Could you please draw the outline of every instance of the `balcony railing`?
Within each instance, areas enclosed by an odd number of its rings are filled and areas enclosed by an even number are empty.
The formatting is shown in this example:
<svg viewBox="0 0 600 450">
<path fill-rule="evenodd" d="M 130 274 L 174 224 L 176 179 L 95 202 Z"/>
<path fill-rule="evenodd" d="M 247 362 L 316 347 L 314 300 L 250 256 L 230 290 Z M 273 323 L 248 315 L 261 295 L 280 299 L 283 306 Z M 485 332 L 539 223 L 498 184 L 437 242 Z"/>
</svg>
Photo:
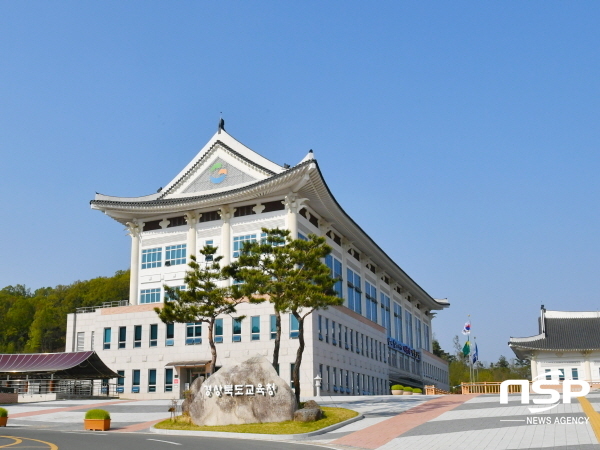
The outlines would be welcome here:
<svg viewBox="0 0 600 450">
<path fill-rule="evenodd" d="M 125 306 L 129 306 L 129 300 L 120 300 L 116 301 L 104 302 L 101 306 L 83 307 L 75 309 L 77 314 L 86 313 L 93 313 L 98 309 L 118 307 Z"/>
</svg>

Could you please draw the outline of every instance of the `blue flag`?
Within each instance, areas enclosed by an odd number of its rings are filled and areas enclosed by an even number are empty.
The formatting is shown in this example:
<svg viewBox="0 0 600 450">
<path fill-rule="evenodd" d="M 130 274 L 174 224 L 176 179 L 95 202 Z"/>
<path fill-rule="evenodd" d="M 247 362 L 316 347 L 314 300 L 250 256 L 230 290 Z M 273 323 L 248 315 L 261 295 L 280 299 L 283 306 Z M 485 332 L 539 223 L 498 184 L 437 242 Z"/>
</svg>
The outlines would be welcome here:
<svg viewBox="0 0 600 450">
<path fill-rule="evenodd" d="M 476 342 L 475 344 L 475 350 L 473 355 L 472 357 L 472 361 L 474 365 L 478 360 L 478 350 Z"/>
</svg>

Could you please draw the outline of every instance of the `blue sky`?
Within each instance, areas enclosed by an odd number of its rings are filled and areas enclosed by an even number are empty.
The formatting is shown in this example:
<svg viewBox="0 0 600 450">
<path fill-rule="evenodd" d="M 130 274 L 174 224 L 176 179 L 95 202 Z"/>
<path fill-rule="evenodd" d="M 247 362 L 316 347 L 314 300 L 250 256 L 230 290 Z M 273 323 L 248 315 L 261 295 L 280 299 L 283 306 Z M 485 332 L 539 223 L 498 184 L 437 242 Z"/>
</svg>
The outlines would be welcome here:
<svg viewBox="0 0 600 450">
<path fill-rule="evenodd" d="M 433 330 L 447 351 L 470 313 L 482 360 L 514 355 L 506 345 L 509 337 L 535 335 L 540 303 L 550 309 L 597 310 L 600 265 L 598 172 L 600 168 L 598 113 L 600 94 L 599 3 L 589 2 L 350 2 L 135 1 L 125 2 L 1 2 L 0 7 L 0 202 L 4 212 L 0 221 L 4 261 L 0 275 L 0 286 L 25 284 L 33 289 L 106 275 L 128 267 L 130 243 L 122 226 L 88 207 L 95 192 L 121 196 L 148 195 L 171 180 L 215 132 L 221 110 L 231 135 L 275 162 L 295 164 L 312 148 L 331 189 L 345 210 L 433 297 L 448 297 L 453 306 L 436 317 Z"/>
</svg>

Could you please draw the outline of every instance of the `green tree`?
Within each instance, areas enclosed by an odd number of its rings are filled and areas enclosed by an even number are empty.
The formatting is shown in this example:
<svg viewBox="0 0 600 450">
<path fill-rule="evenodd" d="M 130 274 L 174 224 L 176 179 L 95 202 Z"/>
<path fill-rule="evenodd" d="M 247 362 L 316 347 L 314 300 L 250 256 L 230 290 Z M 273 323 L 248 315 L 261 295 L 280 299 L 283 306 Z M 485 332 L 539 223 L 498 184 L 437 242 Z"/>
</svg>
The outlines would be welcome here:
<svg viewBox="0 0 600 450">
<path fill-rule="evenodd" d="M 187 289 L 183 291 L 164 285 L 166 295 L 169 301 L 165 301 L 161 308 L 153 308 L 163 323 L 186 323 L 199 322 L 208 324 L 208 339 L 211 350 L 211 360 L 210 373 L 214 373 L 217 360 L 217 352 L 214 340 L 214 327 L 217 316 L 225 314 L 230 315 L 236 313 L 237 306 L 245 300 L 237 286 L 225 286 L 229 277 L 227 268 L 221 268 L 220 262 L 223 256 L 215 256 L 218 247 L 205 246 L 200 253 L 212 261 L 203 263 L 198 263 L 194 254 L 190 256 L 189 268 L 184 279 Z M 255 299 L 250 299 L 251 303 L 257 303 Z"/>
<path fill-rule="evenodd" d="M 246 284 L 245 293 L 256 292 L 255 296 L 250 293 L 250 298 L 261 298 L 266 295 L 273 304 L 277 315 L 284 313 L 291 313 L 298 323 L 298 336 L 299 344 L 296 356 L 292 378 L 294 383 L 296 399 L 300 401 L 300 370 L 305 343 L 304 336 L 304 320 L 316 310 L 343 303 L 343 299 L 337 296 L 334 290 L 334 285 L 337 280 L 333 278 L 330 270 L 322 260 L 331 253 L 331 249 L 326 243 L 325 238 L 310 234 L 306 240 L 291 238 L 288 230 L 272 229 L 262 229 L 266 236 L 261 242 L 247 243 L 244 247 L 236 269 L 236 278 Z M 279 319 L 278 333 L 280 336 L 281 330 Z M 274 363 L 278 362 L 274 353 Z"/>
<path fill-rule="evenodd" d="M 297 262 L 289 256 L 289 250 L 284 247 L 291 239 L 289 230 L 263 228 L 262 231 L 267 237 L 259 242 L 245 242 L 238 260 L 230 266 L 230 275 L 243 282 L 241 288 L 246 296 L 257 301 L 267 296 L 274 307 L 276 327 L 272 364 L 277 370 L 279 365 L 279 356 L 281 337 L 281 314 L 288 303 L 287 297 L 289 290 L 290 275 L 295 268 Z"/>
</svg>

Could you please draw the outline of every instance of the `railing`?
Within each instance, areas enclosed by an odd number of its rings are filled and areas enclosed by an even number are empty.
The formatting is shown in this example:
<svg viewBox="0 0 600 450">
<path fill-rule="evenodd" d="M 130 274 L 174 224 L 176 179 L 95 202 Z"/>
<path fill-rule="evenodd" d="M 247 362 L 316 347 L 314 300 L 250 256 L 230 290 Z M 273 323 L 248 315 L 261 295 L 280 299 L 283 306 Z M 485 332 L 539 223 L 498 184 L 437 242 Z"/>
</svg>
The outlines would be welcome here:
<svg viewBox="0 0 600 450">
<path fill-rule="evenodd" d="M 32 395 L 55 394 L 60 398 L 109 397 L 118 397 L 119 395 L 116 384 L 102 384 L 100 380 L 93 381 L 91 380 L 60 380 L 38 379 L 22 379 L 18 380 L 0 381 L 0 391 L 16 393 L 20 395 Z"/>
<path fill-rule="evenodd" d="M 83 307 L 77 308 L 76 311 L 77 314 L 86 313 L 92 313 L 99 309 L 116 307 L 127 306 L 129 305 L 129 300 L 120 300 L 116 301 L 104 302 L 101 306 Z"/>
<path fill-rule="evenodd" d="M 426 385 L 424 386 L 425 390 L 425 394 L 428 395 L 448 395 L 452 394 L 451 392 L 443 390 L 438 388 L 434 385 Z"/>
<path fill-rule="evenodd" d="M 475 382 L 473 383 L 461 383 L 460 387 L 461 387 L 462 394 L 500 394 L 500 386 L 502 382 Z M 508 384 L 508 393 L 521 393 L 521 385 L 515 384 Z M 557 385 L 555 384 L 542 385 L 556 390 L 562 392 L 562 383 Z M 591 388 L 596 388 L 600 387 L 600 382 L 596 381 L 588 381 Z M 574 386 L 573 392 L 579 391 L 579 386 Z M 531 391 L 532 381 L 528 381 L 530 390 Z"/>
</svg>

